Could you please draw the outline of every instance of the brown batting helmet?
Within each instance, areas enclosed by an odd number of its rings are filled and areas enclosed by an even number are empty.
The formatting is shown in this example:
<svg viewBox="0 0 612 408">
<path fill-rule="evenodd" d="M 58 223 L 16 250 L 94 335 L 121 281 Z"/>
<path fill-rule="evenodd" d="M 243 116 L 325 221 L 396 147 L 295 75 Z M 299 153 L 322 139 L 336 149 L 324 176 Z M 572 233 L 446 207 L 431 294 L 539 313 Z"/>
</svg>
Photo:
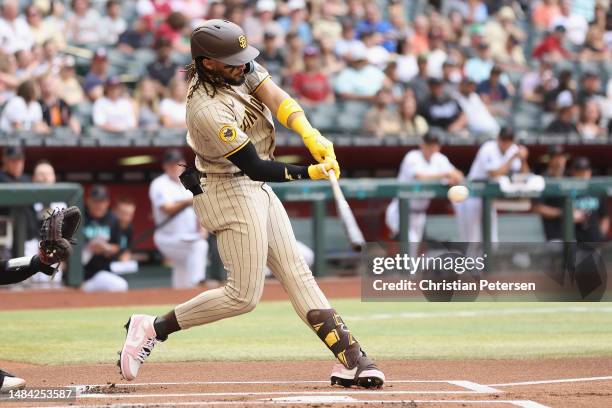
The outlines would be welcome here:
<svg viewBox="0 0 612 408">
<path fill-rule="evenodd" d="M 226 20 L 216 19 L 207 20 L 202 26 L 197 27 L 192 33 L 190 42 L 192 58 L 201 57 L 205 57 L 216 60 L 228 65 L 239 66 L 253 61 L 259 54 L 258 50 L 247 43 L 247 39 L 241 27 L 236 24 Z"/>
</svg>

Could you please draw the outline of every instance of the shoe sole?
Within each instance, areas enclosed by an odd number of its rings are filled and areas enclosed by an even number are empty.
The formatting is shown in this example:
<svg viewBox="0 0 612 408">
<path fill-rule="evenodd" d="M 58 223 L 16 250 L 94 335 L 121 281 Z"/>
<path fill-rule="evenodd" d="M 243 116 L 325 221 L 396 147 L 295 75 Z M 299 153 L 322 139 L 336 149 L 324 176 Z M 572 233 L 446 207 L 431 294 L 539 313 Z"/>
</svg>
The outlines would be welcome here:
<svg viewBox="0 0 612 408">
<path fill-rule="evenodd" d="M 3 385 L 0 389 L 0 394 L 2 394 L 7 393 L 11 391 L 24 389 L 26 385 L 26 381 L 22 379 L 20 383 L 13 385 L 9 386 Z"/>
<path fill-rule="evenodd" d="M 332 375 L 330 379 L 332 386 L 339 385 L 348 388 L 354 386 L 371 389 L 374 388 L 382 388 L 384 381 L 384 376 L 381 372 L 382 377 L 374 372 L 370 374 L 366 371 L 365 371 L 363 376 L 359 377 L 356 381 L 354 378 L 344 378 L 340 376 L 336 375 Z"/>
<path fill-rule="evenodd" d="M 131 379 L 126 378 L 123 372 L 122 366 L 121 363 L 122 358 L 121 357 L 123 352 L 125 348 L 125 342 L 124 340 L 124 345 L 121 351 L 118 351 L 119 358 L 117 361 L 117 365 L 119 369 L 119 373 L 124 380 L 131 381 Z M 124 326 L 126 333 L 125 339 L 127 339 L 127 335 L 129 330 L 129 326 L 131 322 L 131 317 Z"/>
</svg>

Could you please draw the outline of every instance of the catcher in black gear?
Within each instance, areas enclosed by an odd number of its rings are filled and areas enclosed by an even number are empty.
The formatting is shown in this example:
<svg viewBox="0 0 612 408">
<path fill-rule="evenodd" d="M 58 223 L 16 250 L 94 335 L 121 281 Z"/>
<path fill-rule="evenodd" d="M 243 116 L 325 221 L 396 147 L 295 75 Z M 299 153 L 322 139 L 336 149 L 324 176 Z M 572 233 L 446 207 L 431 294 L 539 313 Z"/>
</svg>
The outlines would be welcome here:
<svg viewBox="0 0 612 408">
<path fill-rule="evenodd" d="M 77 207 L 72 206 L 67 209 L 53 211 L 43 222 L 41 229 L 41 239 L 39 243 L 39 253 L 31 257 L 24 257 L 5 260 L 0 260 L 0 284 L 9 284 L 23 281 L 39 271 L 52 276 L 56 272 L 58 263 L 65 260 L 71 255 L 73 246 L 77 243 L 73 237 L 81 222 L 81 213 Z M 23 388 L 25 384 L 24 380 L 0 369 L 0 392 L 7 392 L 11 390 Z"/>
</svg>

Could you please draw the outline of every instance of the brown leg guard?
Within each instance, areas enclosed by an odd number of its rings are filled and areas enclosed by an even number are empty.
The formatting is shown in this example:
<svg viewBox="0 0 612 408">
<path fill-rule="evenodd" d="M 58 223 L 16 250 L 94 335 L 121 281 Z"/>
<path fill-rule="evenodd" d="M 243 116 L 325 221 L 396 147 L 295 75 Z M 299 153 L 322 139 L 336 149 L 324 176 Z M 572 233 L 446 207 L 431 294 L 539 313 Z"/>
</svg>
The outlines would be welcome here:
<svg viewBox="0 0 612 408">
<path fill-rule="evenodd" d="M 319 337 L 327 346 L 341 363 L 348 369 L 352 369 L 358 365 L 359 358 L 362 354 L 359 343 L 348 329 L 341 318 L 334 309 L 312 309 L 307 314 L 307 320 Z"/>
</svg>

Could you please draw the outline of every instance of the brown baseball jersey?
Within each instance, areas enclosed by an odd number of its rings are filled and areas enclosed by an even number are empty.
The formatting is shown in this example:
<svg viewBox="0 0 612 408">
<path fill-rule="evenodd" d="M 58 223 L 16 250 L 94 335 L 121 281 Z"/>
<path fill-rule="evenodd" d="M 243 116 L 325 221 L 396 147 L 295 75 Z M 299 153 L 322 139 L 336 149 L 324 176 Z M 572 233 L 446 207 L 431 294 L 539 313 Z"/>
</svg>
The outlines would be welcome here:
<svg viewBox="0 0 612 408">
<path fill-rule="evenodd" d="M 287 292 L 297 313 L 308 324 L 306 316 L 311 309 L 327 309 L 331 307 L 313 277 L 297 246 L 289 218 L 282 204 L 273 191 L 266 183 L 253 181 L 247 176 L 233 176 L 239 169 L 227 158 L 251 141 L 261 159 L 272 160 L 275 146 L 272 112 L 252 94 L 269 78 L 268 72 L 257 63 L 254 72 L 248 75 L 243 85 L 219 90 L 212 98 L 202 89 L 196 89 L 187 104 L 188 143 L 196 154 L 196 167 L 208 176 L 202 179 L 203 193 L 194 197 L 194 208 L 203 226 L 217 236 L 219 252 L 228 276 L 225 287 L 207 291 L 175 308 L 178 324 L 184 329 L 244 313 L 253 309 L 261 297 L 265 280 L 265 266 L 268 265 Z"/>
<path fill-rule="evenodd" d="M 207 173 L 233 173 L 240 170 L 226 158 L 244 146 L 250 139 L 261 159 L 273 159 L 273 153 L 275 146 L 273 117 L 269 109 L 252 94 L 271 76 L 261 65 L 255 63 L 255 70 L 246 76 L 244 85 L 227 88 L 220 88 L 214 97 L 210 97 L 202 87 L 195 90 L 193 96 L 187 102 L 187 112 L 186 119 L 188 128 L 187 142 L 196 154 L 196 167 L 201 171 Z M 195 81 L 191 82 L 190 87 L 194 85 Z"/>
</svg>

